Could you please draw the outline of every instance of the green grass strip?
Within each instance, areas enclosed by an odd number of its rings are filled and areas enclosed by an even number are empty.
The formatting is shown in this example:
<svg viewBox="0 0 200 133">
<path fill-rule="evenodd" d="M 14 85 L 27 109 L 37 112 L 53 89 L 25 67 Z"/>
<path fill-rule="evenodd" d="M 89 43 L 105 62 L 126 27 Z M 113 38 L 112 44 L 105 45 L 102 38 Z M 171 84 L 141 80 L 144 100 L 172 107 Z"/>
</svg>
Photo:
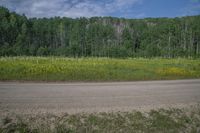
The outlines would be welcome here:
<svg viewBox="0 0 200 133">
<path fill-rule="evenodd" d="M 185 59 L 181 58 L 177 59 L 163 59 L 159 58 L 147 59 L 141 58 L 131 59 L 121 59 L 99 58 L 82 58 L 74 59 L 76 58 L 53 57 L 0 57 L 0 80 L 14 80 L 37 81 L 126 81 L 149 80 L 177 79 L 200 78 L 200 59 Z"/>
</svg>

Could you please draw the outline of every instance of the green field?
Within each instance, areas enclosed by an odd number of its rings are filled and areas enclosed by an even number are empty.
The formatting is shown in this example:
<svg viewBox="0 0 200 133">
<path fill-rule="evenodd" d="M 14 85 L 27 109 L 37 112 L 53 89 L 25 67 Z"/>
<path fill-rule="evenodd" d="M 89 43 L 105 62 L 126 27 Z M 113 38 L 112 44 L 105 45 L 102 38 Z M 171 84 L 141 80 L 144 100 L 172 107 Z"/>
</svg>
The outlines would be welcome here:
<svg viewBox="0 0 200 133">
<path fill-rule="evenodd" d="M 78 58 L 50 57 L 0 57 L 0 80 L 4 81 L 7 80 L 14 80 L 37 81 L 125 81 L 148 80 L 152 80 L 175 79 L 179 79 L 200 78 L 200 59 L 182 59 L 184 58 L 176 59 L 164 59 L 158 58 L 148 59 L 140 58 L 132 59 L 134 58 L 126 59 L 122 59 L 100 58 Z"/>
<path fill-rule="evenodd" d="M 127 112 L 121 112 L 99 113 L 95 113 L 89 114 L 85 113 L 77 114 L 64 114 L 60 115 L 50 114 L 26 115 L 18 115 L 11 113 L 0 117 L 0 132 L 4 133 L 8 133 L 12 132 L 21 133 L 198 133 L 200 130 L 200 109 L 199 105 L 195 106 L 191 106 L 190 108 L 178 109 L 177 108 L 165 109 L 152 110 L 148 112 L 141 112 L 137 111 Z"/>
</svg>

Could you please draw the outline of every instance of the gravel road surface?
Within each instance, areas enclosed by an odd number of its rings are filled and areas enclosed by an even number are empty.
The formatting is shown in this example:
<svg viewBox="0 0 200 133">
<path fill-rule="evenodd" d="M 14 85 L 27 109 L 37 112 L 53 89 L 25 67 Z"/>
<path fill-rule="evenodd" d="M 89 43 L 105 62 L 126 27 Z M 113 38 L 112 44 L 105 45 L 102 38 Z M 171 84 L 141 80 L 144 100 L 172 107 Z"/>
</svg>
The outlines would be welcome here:
<svg viewBox="0 0 200 133">
<path fill-rule="evenodd" d="M 70 113 L 89 112 L 114 111 L 145 110 L 163 107 L 176 107 L 187 106 L 193 104 L 200 103 L 200 79 L 193 80 L 185 80 L 163 81 L 150 81 L 128 82 L 97 83 L 36 83 L 4 82 L 0 82 L 0 113 L 8 111 L 18 113 L 27 113 L 25 114 L 34 113 L 61 113 L 65 112 Z"/>
</svg>

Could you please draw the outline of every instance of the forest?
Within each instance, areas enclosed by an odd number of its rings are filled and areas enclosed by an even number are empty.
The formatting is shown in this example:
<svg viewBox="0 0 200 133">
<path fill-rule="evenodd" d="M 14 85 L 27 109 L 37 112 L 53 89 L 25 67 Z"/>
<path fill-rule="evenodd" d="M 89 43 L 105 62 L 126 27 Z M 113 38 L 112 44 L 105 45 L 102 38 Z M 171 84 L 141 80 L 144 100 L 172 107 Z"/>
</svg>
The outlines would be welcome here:
<svg viewBox="0 0 200 133">
<path fill-rule="evenodd" d="M 78 57 L 114 57 L 119 58 L 134 57 L 142 57 L 149 58 L 153 57 L 174 58 L 181 57 L 188 58 L 195 57 L 200 57 L 200 15 L 196 16 L 191 16 L 172 18 L 155 18 L 131 19 L 108 17 L 76 18 L 76 19 L 64 17 L 44 18 L 28 18 L 24 15 L 20 15 L 14 12 L 9 11 L 6 7 L 0 7 L 0 56 L 55 56 Z"/>
</svg>

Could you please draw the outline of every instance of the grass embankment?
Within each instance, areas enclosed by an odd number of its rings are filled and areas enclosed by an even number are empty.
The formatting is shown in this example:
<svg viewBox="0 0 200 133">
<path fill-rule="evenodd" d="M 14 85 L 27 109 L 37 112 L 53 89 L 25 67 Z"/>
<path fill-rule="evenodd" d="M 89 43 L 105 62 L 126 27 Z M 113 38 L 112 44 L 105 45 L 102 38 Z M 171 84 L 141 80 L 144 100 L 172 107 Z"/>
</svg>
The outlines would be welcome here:
<svg viewBox="0 0 200 133">
<path fill-rule="evenodd" d="M 165 109 L 153 110 L 149 112 L 144 113 L 140 112 L 122 112 L 104 113 L 82 114 L 74 114 L 72 115 L 66 114 L 59 116 L 54 115 L 50 114 L 42 115 L 43 114 L 37 115 L 19 115 L 9 114 L 0 118 L 0 132 L 4 133 L 13 132 L 17 132 L 24 133 L 28 132 L 35 133 L 135 133 L 176 133 L 183 132 L 192 133 L 196 133 L 200 132 L 200 106 L 195 106 L 188 109 L 174 109 L 176 108 L 169 109 Z"/>
<path fill-rule="evenodd" d="M 75 59 L 73 58 L 49 57 L 3 57 L 0 60 L 0 80 L 16 80 L 47 81 L 123 81 L 146 80 L 174 79 L 199 78 L 200 78 L 200 59 L 191 60 L 191 59 L 137 59 L 119 59 L 97 58 L 83 58 Z"/>
</svg>

